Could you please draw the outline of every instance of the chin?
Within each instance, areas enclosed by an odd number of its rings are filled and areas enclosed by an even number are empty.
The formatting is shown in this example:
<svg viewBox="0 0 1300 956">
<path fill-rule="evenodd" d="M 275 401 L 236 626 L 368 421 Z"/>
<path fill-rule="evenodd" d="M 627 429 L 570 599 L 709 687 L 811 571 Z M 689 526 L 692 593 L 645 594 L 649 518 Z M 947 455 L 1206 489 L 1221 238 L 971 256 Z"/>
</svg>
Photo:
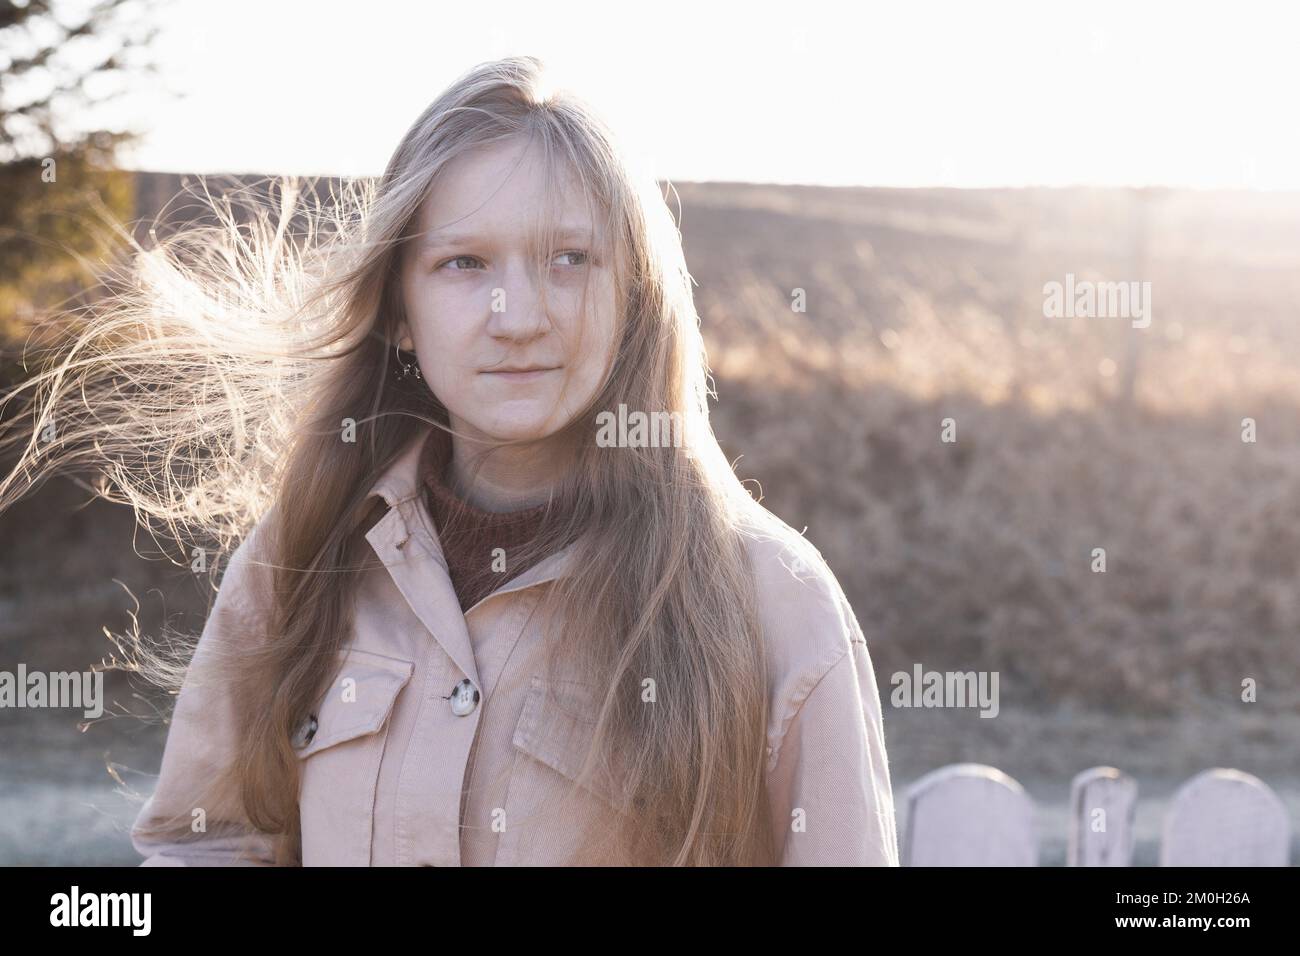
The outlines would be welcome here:
<svg viewBox="0 0 1300 956">
<path fill-rule="evenodd" d="M 496 441 L 524 441 L 545 439 L 559 430 L 549 419 L 539 416 L 503 416 L 484 423 L 480 430 L 483 434 Z"/>
</svg>

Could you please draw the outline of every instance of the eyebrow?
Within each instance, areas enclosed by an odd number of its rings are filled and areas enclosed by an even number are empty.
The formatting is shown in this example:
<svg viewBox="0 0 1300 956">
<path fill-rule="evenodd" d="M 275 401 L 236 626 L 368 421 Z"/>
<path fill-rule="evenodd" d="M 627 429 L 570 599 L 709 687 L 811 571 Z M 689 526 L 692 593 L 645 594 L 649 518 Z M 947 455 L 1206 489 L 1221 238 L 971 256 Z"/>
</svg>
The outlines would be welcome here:
<svg viewBox="0 0 1300 956">
<path fill-rule="evenodd" d="M 422 250 L 454 245 L 472 244 L 483 241 L 485 237 L 477 233 L 469 232 L 451 232 L 444 229 L 437 229 L 426 232 L 417 242 L 417 247 Z M 578 239 L 591 241 L 593 234 L 590 228 L 574 225 L 563 225 L 555 231 L 556 238 L 562 240 L 571 240 Z"/>
</svg>

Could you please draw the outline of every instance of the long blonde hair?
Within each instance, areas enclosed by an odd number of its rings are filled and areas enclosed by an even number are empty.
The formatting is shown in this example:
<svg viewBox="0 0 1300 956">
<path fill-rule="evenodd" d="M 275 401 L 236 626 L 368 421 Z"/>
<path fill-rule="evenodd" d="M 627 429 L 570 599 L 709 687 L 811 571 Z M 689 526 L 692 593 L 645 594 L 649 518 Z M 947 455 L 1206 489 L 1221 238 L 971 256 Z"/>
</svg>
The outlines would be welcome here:
<svg viewBox="0 0 1300 956">
<path fill-rule="evenodd" d="M 375 477 L 429 424 L 445 428 L 447 415 L 427 387 L 394 380 L 394 340 L 404 312 L 398 280 L 404 247 L 419 209 L 446 163 L 469 150 L 520 136 L 542 145 L 548 171 L 561 165 L 582 184 L 616 251 L 620 335 L 603 387 L 568 427 L 575 457 L 546 520 L 539 547 L 573 546 L 578 573 L 557 579 L 547 590 L 548 649 L 606 689 L 587 770 L 617 752 L 634 805 L 621 837 L 628 861 L 659 864 L 761 864 L 773 861 L 766 791 L 767 667 L 742 529 L 767 517 L 737 480 L 709 428 L 707 367 L 679 233 L 657 184 L 631 175 L 609 130 L 567 91 L 546 92 L 542 63 L 515 56 L 468 71 L 425 110 L 403 137 L 379 182 L 351 181 L 324 202 L 292 180 L 281 181 L 278 209 L 250 198 L 251 216 L 237 213 L 229 195 L 213 202 L 219 222 L 185 229 L 136 252 L 104 298 L 84 311 L 56 360 L 23 386 L 34 391 L 33 420 L 17 467 L 0 485 L 1 510 L 57 465 L 90 464 L 104 473 L 103 496 L 132 504 L 142 524 L 164 527 L 169 538 L 227 552 L 269 513 L 275 598 L 265 647 L 250 651 L 238 678 L 246 723 L 235 787 L 254 826 L 279 837 L 283 860 L 299 859 L 294 728 L 327 687 L 347 633 L 355 574 L 363 567 L 366 494 Z M 608 450 L 594 445 L 594 415 L 619 406 L 680 414 L 687 443 Z M 162 683 L 184 673 L 141 644 L 134 665 Z M 650 675 L 661 690 L 655 707 L 640 704 L 641 680 Z M 356 443 L 338 441 L 344 419 L 356 422 Z"/>
</svg>

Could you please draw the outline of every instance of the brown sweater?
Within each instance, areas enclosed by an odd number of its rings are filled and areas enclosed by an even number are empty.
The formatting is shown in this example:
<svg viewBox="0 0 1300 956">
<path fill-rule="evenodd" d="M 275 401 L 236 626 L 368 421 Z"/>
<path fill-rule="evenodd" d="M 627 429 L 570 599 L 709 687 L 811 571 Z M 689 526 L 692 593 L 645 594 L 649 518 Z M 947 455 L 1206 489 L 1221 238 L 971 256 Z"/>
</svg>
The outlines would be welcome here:
<svg viewBox="0 0 1300 956">
<path fill-rule="evenodd" d="M 534 538 L 540 528 L 546 505 L 542 505 L 518 511 L 499 513 L 484 511 L 461 498 L 446 484 L 451 459 L 451 436 L 436 426 L 431 431 L 421 451 L 420 471 L 431 513 L 441 543 L 451 579 L 463 612 L 496 589 L 525 571 L 543 557 L 536 554 L 531 562 L 519 557 L 520 549 Z M 495 551 L 504 549 L 504 559 Z"/>
</svg>

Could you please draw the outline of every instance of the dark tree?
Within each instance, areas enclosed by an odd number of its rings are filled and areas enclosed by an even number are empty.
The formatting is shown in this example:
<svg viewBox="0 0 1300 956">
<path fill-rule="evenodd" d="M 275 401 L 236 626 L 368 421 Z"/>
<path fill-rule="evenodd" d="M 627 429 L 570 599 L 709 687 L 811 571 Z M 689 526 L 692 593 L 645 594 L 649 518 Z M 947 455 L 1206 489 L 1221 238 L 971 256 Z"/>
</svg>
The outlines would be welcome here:
<svg viewBox="0 0 1300 956">
<path fill-rule="evenodd" d="M 104 0 L 88 7 L 44 0 L 0 0 L 0 386 L 18 375 L 14 356 L 34 332 L 47 331 L 39 321 L 43 312 L 75 299 L 94 284 L 94 263 L 107 251 L 104 229 L 94 227 L 101 211 L 123 220 L 133 212 L 132 175 L 115 169 L 118 148 L 136 139 L 136 131 L 98 128 L 102 110 L 134 87 L 154 66 L 142 58 L 157 29 L 149 25 L 155 4 L 138 0 Z"/>
</svg>

